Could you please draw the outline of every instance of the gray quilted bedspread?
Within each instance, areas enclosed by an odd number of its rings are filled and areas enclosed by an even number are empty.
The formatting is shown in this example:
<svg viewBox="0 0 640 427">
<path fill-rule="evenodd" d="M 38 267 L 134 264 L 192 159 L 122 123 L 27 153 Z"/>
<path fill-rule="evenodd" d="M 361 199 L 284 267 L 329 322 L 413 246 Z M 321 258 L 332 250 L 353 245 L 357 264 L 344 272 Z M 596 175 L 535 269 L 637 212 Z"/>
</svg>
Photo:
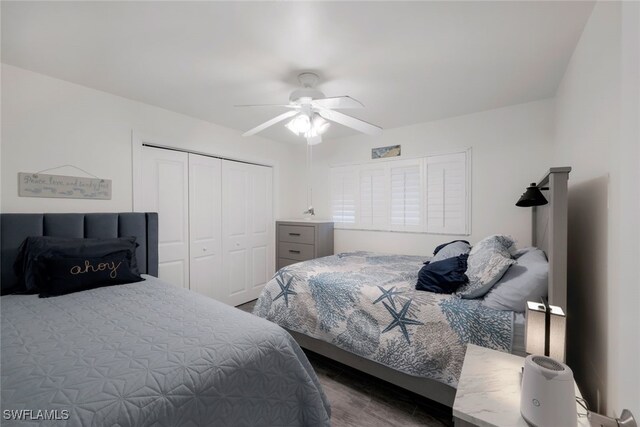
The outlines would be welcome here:
<svg viewBox="0 0 640 427">
<path fill-rule="evenodd" d="M 122 426 L 268 426 L 329 425 L 330 408 L 316 376 L 305 355 L 288 333 L 274 324 L 213 300 L 145 276 L 146 282 L 97 289 L 53 298 L 41 299 L 33 295 L 9 295 L 1 298 L 1 389 L 2 425 L 13 425 L 6 418 L 20 416 L 33 419 L 29 422 L 19 421 L 16 425 L 53 425 L 43 418 L 57 417 L 56 425 L 99 426 L 115 425 Z"/>
</svg>

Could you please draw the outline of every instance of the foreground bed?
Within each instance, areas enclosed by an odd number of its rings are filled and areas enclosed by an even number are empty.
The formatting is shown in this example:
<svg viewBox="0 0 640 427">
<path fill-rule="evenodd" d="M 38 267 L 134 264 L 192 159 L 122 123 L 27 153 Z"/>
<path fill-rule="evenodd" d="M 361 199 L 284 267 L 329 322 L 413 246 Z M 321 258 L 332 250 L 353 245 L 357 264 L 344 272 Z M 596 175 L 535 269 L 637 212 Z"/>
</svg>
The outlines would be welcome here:
<svg viewBox="0 0 640 427">
<path fill-rule="evenodd" d="M 312 368 L 299 347 L 287 332 L 273 324 L 218 302 L 145 276 L 146 281 L 127 285 L 103 288 L 43 300 L 36 295 L 9 295 L 1 298 L 2 324 L 2 409 L 68 409 L 70 425 L 167 425 L 327 425 L 329 416 L 328 405 Z"/>
<path fill-rule="evenodd" d="M 56 414 L 67 425 L 171 426 L 184 425 L 329 425 L 330 409 L 316 376 L 305 355 L 287 332 L 274 324 L 213 300 L 165 283 L 149 275 L 143 275 L 145 281 L 117 286 L 105 287 L 49 298 L 40 298 L 36 295 L 7 295 L 0 298 L 2 330 L 1 367 L 2 411 L 33 410 L 27 417 L 36 417 L 38 410 L 59 410 Z M 16 251 L 3 235 L 3 256 Z M 142 268 L 149 272 L 147 260 L 155 257 L 144 254 L 139 259 Z M 3 232 L 15 219 L 2 216 Z M 153 241 L 138 230 L 139 241 Z"/>
</svg>

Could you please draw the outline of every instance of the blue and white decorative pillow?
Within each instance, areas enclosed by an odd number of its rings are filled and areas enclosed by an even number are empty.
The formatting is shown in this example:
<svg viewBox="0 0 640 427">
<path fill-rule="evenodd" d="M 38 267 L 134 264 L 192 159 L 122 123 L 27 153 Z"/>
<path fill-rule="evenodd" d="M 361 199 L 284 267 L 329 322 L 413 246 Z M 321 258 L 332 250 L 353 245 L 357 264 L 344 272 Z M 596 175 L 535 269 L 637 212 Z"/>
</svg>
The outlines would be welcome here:
<svg viewBox="0 0 640 427">
<path fill-rule="evenodd" d="M 471 247 L 467 241 L 463 240 L 458 240 L 442 245 L 438 246 L 434 252 L 434 256 L 430 260 L 431 263 L 437 262 L 446 259 L 459 256 L 465 254 L 469 254 Z"/>
<path fill-rule="evenodd" d="M 475 245 L 470 252 L 467 263 L 468 265 L 466 273 L 469 279 L 469 283 L 463 286 L 458 290 L 457 295 L 466 299 L 473 299 L 483 297 L 500 279 L 511 265 L 517 262 L 511 258 L 511 254 L 515 247 L 515 243 L 511 237 L 502 235 L 492 235 L 482 240 Z"/>
</svg>

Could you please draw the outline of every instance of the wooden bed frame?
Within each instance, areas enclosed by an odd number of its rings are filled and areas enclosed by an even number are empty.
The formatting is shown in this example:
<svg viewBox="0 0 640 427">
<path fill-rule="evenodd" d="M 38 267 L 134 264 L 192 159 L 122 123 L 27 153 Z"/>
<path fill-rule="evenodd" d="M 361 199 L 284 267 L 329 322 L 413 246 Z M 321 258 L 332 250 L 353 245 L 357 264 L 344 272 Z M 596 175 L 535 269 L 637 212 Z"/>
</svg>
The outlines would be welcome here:
<svg viewBox="0 0 640 427">
<path fill-rule="evenodd" d="M 546 253 L 549 263 L 549 281 L 548 288 L 549 304 L 559 306 L 567 313 L 567 273 L 568 229 L 568 178 L 572 167 L 557 167 L 550 169 L 538 183 L 538 187 L 548 187 L 549 189 L 546 195 L 549 204 L 532 208 L 532 245 L 541 249 Z"/>
<path fill-rule="evenodd" d="M 532 217 L 532 245 L 544 250 L 549 260 L 549 288 L 548 292 L 550 304 L 560 306 L 566 313 L 567 271 L 568 208 L 568 177 L 571 167 L 556 167 L 549 170 L 537 184 L 539 188 L 548 187 L 548 192 L 544 191 L 549 204 L 533 208 Z M 457 390 L 450 386 L 431 379 L 413 376 L 406 374 L 339 348 L 327 342 L 293 331 L 288 331 L 301 347 L 403 388 L 452 408 Z"/>
</svg>

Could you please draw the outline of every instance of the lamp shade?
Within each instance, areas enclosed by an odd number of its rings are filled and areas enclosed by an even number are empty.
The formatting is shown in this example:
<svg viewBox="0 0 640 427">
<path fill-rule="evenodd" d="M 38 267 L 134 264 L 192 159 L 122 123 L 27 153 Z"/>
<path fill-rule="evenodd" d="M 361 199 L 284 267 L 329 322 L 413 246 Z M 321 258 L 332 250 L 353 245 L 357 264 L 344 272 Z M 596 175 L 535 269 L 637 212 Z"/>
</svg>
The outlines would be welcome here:
<svg viewBox="0 0 640 427">
<path fill-rule="evenodd" d="M 530 354 L 535 354 L 548 356 L 564 363 L 565 357 L 566 319 L 563 309 L 556 306 L 549 306 L 549 313 L 547 313 L 545 305 L 534 302 L 527 302 L 525 336 L 526 352 Z"/>
<path fill-rule="evenodd" d="M 548 202 L 540 190 L 535 183 L 531 183 L 530 185 L 522 195 L 516 204 L 516 206 L 521 207 L 530 207 L 535 206 L 546 205 Z"/>
</svg>

